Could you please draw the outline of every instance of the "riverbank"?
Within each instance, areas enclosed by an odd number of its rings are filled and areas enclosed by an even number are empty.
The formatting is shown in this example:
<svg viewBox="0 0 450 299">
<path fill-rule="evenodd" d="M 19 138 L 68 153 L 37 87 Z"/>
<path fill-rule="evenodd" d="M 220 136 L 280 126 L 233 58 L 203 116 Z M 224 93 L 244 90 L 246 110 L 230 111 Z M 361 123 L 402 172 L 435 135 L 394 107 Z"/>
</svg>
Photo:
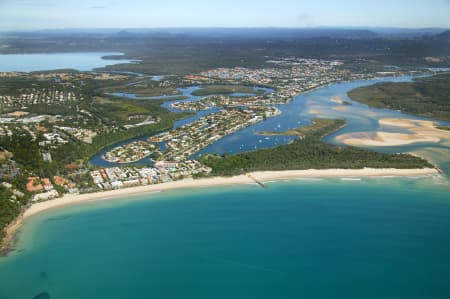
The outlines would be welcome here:
<svg viewBox="0 0 450 299">
<path fill-rule="evenodd" d="M 62 208 L 67 206 L 102 200 L 118 198 L 123 198 L 150 193 L 180 189 L 207 188 L 232 185 L 240 185 L 253 184 L 260 182 L 298 179 L 305 178 L 344 178 L 367 177 L 397 176 L 399 177 L 422 176 L 434 175 L 439 173 L 437 169 L 432 168 L 416 169 L 381 169 L 365 168 L 363 169 L 352 169 L 298 170 L 257 172 L 231 177 L 216 177 L 200 179 L 185 179 L 177 181 L 152 185 L 100 192 L 76 195 L 66 195 L 62 198 L 34 204 L 25 211 L 11 224 L 6 229 L 6 235 L 2 243 L 1 252 L 5 253 L 12 249 L 15 241 L 16 234 L 26 219 L 30 217 L 51 209 Z"/>
</svg>

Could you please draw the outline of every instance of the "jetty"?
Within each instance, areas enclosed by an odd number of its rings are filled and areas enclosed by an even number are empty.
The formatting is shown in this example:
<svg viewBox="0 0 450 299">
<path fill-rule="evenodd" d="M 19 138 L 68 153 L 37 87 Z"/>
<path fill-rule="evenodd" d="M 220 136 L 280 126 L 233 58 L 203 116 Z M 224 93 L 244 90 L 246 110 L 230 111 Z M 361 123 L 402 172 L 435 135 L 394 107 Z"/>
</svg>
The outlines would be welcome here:
<svg viewBox="0 0 450 299">
<path fill-rule="evenodd" d="M 261 187 L 261 188 L 266 189 L 267 187 L 267 185 L 262 182 L 258 180 L 254 177 L 252 175 L 248 174 L 247 176 Z"/>
</svg>

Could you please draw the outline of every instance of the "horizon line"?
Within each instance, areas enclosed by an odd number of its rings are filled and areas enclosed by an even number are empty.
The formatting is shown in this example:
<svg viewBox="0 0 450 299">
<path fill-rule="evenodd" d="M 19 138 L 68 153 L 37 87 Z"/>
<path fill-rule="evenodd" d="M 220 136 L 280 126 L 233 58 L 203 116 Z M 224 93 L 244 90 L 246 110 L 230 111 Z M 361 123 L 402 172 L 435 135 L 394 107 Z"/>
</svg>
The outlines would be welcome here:
<svg viewBox="0 0 450 299">
<path fill-rule="evenodd" d="M 375 29 L 408 30 L 450 30 L 450 27 L 406 27 L 384 26 L 332 26 L 325 25 L 321 26 L 303 26 L 299 27 L 281 26 L 205 26 L 177 26 L 171 27 L 165 26 L 157 27 L 87 27 L 47 28 L 25 29 L 16 29 L 0 30 L 0 32 L 25 32 L 48 31 L 56 31 L 79 30 L 160 30 L 189 29 L 193 30 L 204 29 L 237 29 L 235 30 L 244 29 L 276 29 L 289 30 L 322 29 L 348 29 L 352 30 Z"/>
</svg>

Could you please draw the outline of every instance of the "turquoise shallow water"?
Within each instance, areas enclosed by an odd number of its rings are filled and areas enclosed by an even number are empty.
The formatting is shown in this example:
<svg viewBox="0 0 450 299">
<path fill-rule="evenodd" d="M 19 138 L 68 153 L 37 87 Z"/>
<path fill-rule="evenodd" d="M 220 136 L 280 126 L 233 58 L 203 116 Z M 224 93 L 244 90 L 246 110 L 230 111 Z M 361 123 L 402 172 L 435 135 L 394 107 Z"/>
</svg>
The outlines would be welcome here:
<svg viewBox="0 0 450 299">
<path fill-rule="evenodd" d="M 87 204 L 41 214 L 27 221 L 20 234 L 19 249 L 6 258 L 0 258 L 0 299 L 31 298 L 41 292 L 48 292 L 52 298 L 345 298 L 450 298 L 450 200 L 448 184 L 436 177 L 416 179 L 382 178 L 357 181 L 327 180 L 312 180 L 269 183 L 269 189 L 262 189 L 254 185 L 211 189 L 187 190 L 145 195 L 131 199 L 121 199 Z"/>
</svg>

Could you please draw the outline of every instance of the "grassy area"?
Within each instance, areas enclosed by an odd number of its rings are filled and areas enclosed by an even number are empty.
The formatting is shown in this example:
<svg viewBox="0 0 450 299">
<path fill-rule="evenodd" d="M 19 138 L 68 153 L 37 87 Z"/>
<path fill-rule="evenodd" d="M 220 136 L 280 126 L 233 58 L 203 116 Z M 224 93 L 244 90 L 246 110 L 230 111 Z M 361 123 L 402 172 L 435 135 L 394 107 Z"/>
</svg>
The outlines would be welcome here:
<svg viewBox="0 0 450 299">
<path fill-rule="evenodd" d="M 423 159 L 405 154 L 388 154 L 376 152 L 350 147 L 341 147 L 329 144 L 322 141 L 323 137 L 341 128 L 346 122 L 342 120 L 316 120 L 314 125 L 301 129 L 296 130 L 297 134 L 301 134 L 303 138 L 287 145 L 283 145 L 272 149 L 266 149 L 234 155 L 226 155 L 222 156 L 214 155 L 206 155 L 199 160 L 213 169 L 212 175 L 235 175 L 253 171 L 276 170 L 330 169 L 332 168 L 359 169 L 366 167 L 379 168 L 414 168 L 433 167 L 430 163 Z"/>
<path fill-rule="evenodd" d="M 106 117 L 112 120 L 116 120 L 124 123 L 128 123 L 128 118 L 133 115 L 150 114 L 150 110 L 138 105 L 134 102 L 130 100 L 117 100 L 109 99 L 101 97 L 95 97 L 93 101 L 95 108 L 99 111 Z"/>
<path fill-rule="evenodd" d="M 200 89 L 196 90 L 192 93 L 192 95 L 197 96 L 218 95 L 223 94 L 221 95 L 226 95 L 234 93 L 251 93 L 249 94 L 261 93 L 261 91 L 254 91 L 253 87 L 241 85 L 206 85 L 208 86 L 204 86 Z"/>
<path fill-rule="evenodd" d="M 109 87 L 103 91 L 110 93 L 118 92 L 123 93 L 127 93 L 134 94 L 140 97 L 154 97 L 167 95 L 169 96 L 174 95 L 180 95 L 181 93 L 174 87 L 161 87 L 153 86 L 150 84 L 138 84 L 140 85 L 128 86 L 123 86 Z"/>
<path fill-rule="evenodd" d="M 373 107 L 394 109 L 413 114 L 428 117 L 450 121 L 450 74 L 442 74 L 431 77 L 420 78 L 413 82 L 389 83 L 379 83 L 374 85 L 358 88 L 351 91 L 347 94 L 354 100 L 366 104 Z"/>
<path fill-rule="evenodd" d="M 139 122 L 139 118 L 130 119 L 130 117 L 141 116 L 166 117 L 171 113 L 166 109 L 161 107 L 162 100 L 130 100 L 119 98 L 94 97 L 92 106 L 90 107 L 90 111 L 94 112 L 98 116 L 107 123 L 116 124 L 127 124 Z"/>
<path fill-rule="evenodd" d="M 435 128 L 442 130 L 450 131 L 450 127 L 446 126 L 439 126 Z"/>
</svg>

